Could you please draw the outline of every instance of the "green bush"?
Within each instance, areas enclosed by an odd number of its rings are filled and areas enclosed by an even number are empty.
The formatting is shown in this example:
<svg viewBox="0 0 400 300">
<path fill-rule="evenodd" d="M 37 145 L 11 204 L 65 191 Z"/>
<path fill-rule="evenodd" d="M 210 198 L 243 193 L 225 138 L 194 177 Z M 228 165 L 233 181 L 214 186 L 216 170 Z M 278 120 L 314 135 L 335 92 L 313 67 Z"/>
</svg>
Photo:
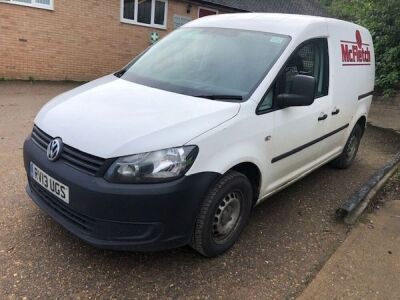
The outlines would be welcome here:
<svg viewBox="0 0 400 300">
<path fill-rule="evenodd" d="M 400 80 L 400 0 L 322 0 L 321 1 L 328 9 L 328 11 L 333 17 L 350 21 L 361 25 L 369 29 L 373 37 L 376 61 L 376 88 L 382 92 L 387 96 L 393 95 L 394 91 Z"/>
</svg>

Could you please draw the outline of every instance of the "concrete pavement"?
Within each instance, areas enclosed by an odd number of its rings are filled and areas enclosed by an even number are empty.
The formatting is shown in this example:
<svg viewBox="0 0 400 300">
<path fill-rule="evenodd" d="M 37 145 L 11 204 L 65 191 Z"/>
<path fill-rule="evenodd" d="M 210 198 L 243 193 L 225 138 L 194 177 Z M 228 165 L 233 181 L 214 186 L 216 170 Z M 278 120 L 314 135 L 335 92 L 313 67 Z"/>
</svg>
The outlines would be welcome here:
<svg viewBox="0 0 400 300">
<path fill-rule="evenodd" d="M 391 98 L 387 99 L 380 97 L 375 97 L 369 113 L 368 121 L 373 125 L 382 128 L 390 129 L 400 133 L 400 91 L 397 95 Z"/>
<path fill-rule="evenodd" d="M 331 257 L 316 277 L 299 298 L 299 300 L 314 299 L 400 299 L 400 175 L 399 171 L 389 182 L 382 192 L 377 197 L 378 201 L 374 203 L 379 209 L 363 217 L 360 223 L 351 232 L 345 241 Z"/>
</svg>

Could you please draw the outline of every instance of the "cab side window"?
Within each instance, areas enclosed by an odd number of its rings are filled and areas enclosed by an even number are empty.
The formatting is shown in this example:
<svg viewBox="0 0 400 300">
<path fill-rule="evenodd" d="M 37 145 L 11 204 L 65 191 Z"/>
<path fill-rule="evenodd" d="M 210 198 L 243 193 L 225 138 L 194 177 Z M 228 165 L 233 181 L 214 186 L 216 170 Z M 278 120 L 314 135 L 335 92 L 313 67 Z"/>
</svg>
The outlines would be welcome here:
<svg viewBox="0 0 400 300">
<path fill-rule="evenodd" d="M 315 39 L 305 44 L 295 52 L 292 55 L 288 61 L 280 79 L 277 82 L 277 93 L 290 93 L 293 79 L 295 75 L 307 75 L 316 78 L 315 97 L 318 98 L 328 94 L 329 76 L 329 62 L 327 44 L 327 39 Z"/>
<path fill-rule="evenodd" d="M 261 102 L 258 107 L 258 111 L 260 112 L 263 112 L 271 109 L 273 106 L 274 88 L 271 88 L 267 94 L 266 94 Z"/>
<path fill-rule="evenodd" d="M 314 77 L 316 80 L 315 93 L 315 98 L 322 97 L 328 95 L 329 83 L 329 63 L 327 39 L 323 38 L 318 38 L 305 43 L 292 54 L 285 66 L 273 85 L 264 96 L 259 105 L 257 112 L 261 114 L 269 111 L 274 108 L 274 102 L 273 100 L 276 95 L 283 93 L 291 93 L 292 82 L 295 75 L 306 75 Z"/>
</svg>

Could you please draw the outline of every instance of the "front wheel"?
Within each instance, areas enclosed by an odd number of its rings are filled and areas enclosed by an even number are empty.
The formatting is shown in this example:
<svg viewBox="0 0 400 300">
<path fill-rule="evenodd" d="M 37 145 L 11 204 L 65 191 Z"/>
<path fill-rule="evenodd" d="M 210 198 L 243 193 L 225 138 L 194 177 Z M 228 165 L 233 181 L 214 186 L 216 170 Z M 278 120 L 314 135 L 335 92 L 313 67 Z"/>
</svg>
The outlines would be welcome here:
<svg viewBox="0 0 400 300">
<path fill-rule="evenodd" d="M 352 164 L 357 154 L 362 135 L 362 129 L 360 125 L 356 124 L 351 133 L 340 156 L 333 160 L 330 164 L 334 167 L 341 169 L 345 169 L 350 167 Z"/>
<path fill-rule="evenodd" d="M 210 257 L 216 256 L 225 252 L 237 241 L 241 232 L 249 219 L 252 205 L 252 187 L 250 182 L 246 176 L 236 171 L 229 171 L 210 189 L 201 206 L 196 222 L 190 246 L 205 256 Z"/>
</svg>

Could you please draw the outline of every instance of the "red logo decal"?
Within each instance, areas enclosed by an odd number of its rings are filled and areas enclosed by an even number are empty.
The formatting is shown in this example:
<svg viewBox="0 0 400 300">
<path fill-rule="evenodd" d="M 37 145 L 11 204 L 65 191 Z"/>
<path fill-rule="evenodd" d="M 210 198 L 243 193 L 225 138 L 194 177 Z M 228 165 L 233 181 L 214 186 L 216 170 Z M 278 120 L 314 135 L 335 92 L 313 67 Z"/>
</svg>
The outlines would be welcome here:
<svg viewBox="0 0 400 300">
<path fill-rule="evenodd" d="M 362 46 L 362 41 L 361 34 L 359 30 L 357 30 L 356 33 L 356 42 L 358 46 L 358 48 L 360 48 L 361 50 Z"/>
<path fill-rule="evenodd" d="M 361 32 L 358 29 L 355 34 L 355 41 L 349 41 L 341 40 L 342 66 L 353 66 L 366 65 L 370 65 L 371 59 L 371 54 L 369 48 L 370 45 L 362 42 Z"/>
</svg>

